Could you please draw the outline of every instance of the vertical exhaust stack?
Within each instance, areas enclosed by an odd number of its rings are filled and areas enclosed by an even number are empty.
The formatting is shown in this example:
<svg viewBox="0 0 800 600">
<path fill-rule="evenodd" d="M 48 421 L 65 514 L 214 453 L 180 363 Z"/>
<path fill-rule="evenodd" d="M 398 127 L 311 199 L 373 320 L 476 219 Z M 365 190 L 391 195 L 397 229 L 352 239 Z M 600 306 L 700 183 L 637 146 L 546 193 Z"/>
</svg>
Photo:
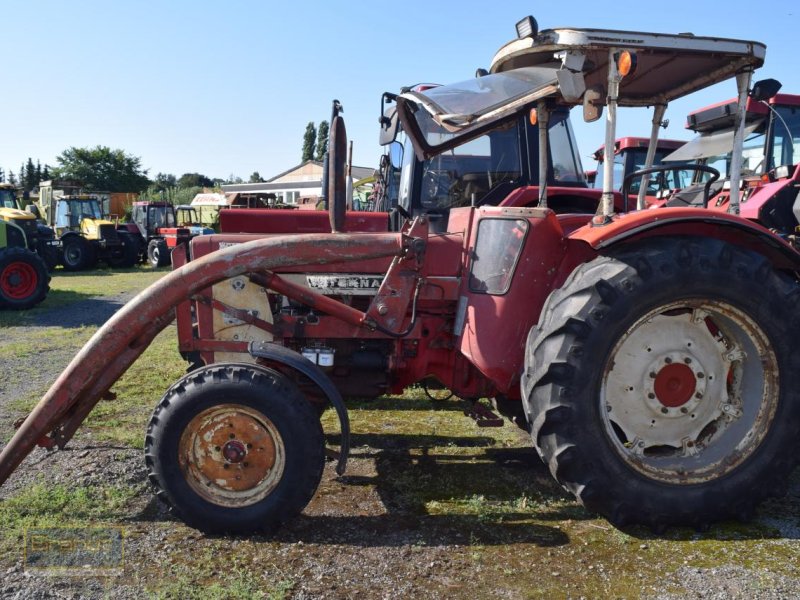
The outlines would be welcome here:
<svg viewBox="0 0 800 600">
<path fill-rule="evenodd" d="M 329 142 L 329 150 L 328 179 L 327 183 L 329 214 L 332 233 L 339 233 L 344 231 L 344 226 L 346 207 L 346 186 L 345 163 L 347 148 L 347 139 L 346 130 L 343 118 L 337 114 L 333 119 L 331 124 Z"/>
</svg>

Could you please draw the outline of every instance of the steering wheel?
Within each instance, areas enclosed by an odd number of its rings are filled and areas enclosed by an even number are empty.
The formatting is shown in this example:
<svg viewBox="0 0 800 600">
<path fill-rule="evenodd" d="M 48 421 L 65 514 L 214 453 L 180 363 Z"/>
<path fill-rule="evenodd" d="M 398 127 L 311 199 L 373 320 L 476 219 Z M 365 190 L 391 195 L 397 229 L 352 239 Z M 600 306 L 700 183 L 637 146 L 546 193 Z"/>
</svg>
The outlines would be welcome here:
<svg viewBox="0 0 800 600">
<path fill-rule="evenodd" d="M 347 148 L 347 136 L 343 117 L 338 115 L 333 118 L 329 131 L 328 180 L 328 187 L 327 191 L 329 215 L 332 232 L 344 232 L 344 227 L 346 207 L 346 171 L 345 167 Z"/>
<path fill-rule="evenodd" d="M 649 174 L 658 173 L 662 174 L 672 170 L 691 170 L 699 172 L 709 173 L 711 176 L 707 182 L 705 182 L 703 189 L 703 209 L 708 207 L 709 191 L 711 184 L 718 180 L 720 176 L 720 172 L 715 168 L 704 165 L 691 164 L 669 165 L 665 164 L 637 170 L 630 173 L 623 178 L 622 194 L 625 204 L 625 212 L 628 212 L 628 197 L 630 193 L 630 185 L 633 180 Z"/>
</svg>

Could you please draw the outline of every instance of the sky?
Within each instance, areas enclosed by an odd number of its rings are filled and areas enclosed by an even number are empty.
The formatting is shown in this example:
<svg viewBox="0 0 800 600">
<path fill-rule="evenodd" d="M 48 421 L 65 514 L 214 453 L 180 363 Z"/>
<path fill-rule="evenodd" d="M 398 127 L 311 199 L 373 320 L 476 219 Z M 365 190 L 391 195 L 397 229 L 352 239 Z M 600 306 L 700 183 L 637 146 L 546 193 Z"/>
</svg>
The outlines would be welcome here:
<svg viewBox="0 0 800 600">
<path fill-rule="evenodd" d="M 707 0 L 572 2 L 409 0 L 394 3 L 365 1 L 169 0 L 2 0 L 4 93 L 0 105 L 0 168 L 16 172 L 27 157 L 55 166 L 57 156 L 68 147 L 110 146 L 140 158 L 149 176 L 198 172 L 210 177 L 272 176 L 301 163 L 302 139 L 307 123 L 330 119 L 331 99 L 341 100 L 349 138 L 354 142 L 354 165 L 376 167 L 381 150 L 377 142 L 381 93 L 420 82 L 450 83 L 471 78 L 478 67 L 488 67 L 496 50 L 516 36 L 514 24 L 531 13 L 541 28 L 578 27 L 704 35 L 761 41 L 767 45 L 766 62 L 753 79 L 777 78 L 786 93 L 800 93 L 800 71 L 796 66 L 800 8 L 793 0 L 711 2 Z M 731 80 L 670 104 L 665 117 L 671 121 L 662 138 L 690 139 L 684 127 L 687 112 L 735 96 L 735 83 Z M 573 111 L 573 122 L 585 169 L 593 163 L 589 156 L 603 143 L 604 123 L 583 124 L 580 111 Z M 649 136 L 651 114 L 646 109 L 620 109 L 618 135 Z"/>
</svg>

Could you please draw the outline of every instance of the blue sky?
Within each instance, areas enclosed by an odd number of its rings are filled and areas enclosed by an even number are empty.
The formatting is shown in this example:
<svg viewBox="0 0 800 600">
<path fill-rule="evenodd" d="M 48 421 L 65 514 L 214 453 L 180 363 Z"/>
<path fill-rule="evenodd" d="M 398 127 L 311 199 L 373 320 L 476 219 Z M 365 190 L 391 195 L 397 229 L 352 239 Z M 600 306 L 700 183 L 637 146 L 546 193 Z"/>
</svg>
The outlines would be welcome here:
<svg viewBox="0 0 800 600">
<path fill-rule="evenodd" d="M 532 13 L 542 29 L 561 26 L 623 29 L 751 39 L 767 43 L 767 61 L 755 78 L 775 77 L 784 83 L 783 92 L 800 94 L 800 71 L 796 67 L 797 41 L 800 37 L 800 6 L 790 0 L 765 2 L 678 0 L 661 3 L 621 0 L 611 2 L 433 1 L 406 0 L 402 2 L 271 2 L 266 0 L 188 1 L 2 0 L 4 62 L 2 79 L 7 88 L 0 106 L 0 167 L 15 172 L 28 157 L 53 165 L 59 152 L 71 146 L 109 145 L 139 157 L 151 177 L 158 173 L 199 172 L 211 177 L 248 176 L 255 170 L 268 177 L 299 163 L 305 124 L 329 119 L 331 98 L 341 100 L 357 166 L 378 164 L 377 126 L 380 92 L 419 82 L 447 83 L 470 78 L 477 67 L 488 66 L 495 50 L 515 36 L 514 22 Z M 735 84 L 728 82 L 672 104 L 666 113 L 671 125 L 661 136 L 688 140 L 684 125 L 686 112 L 735 95 Z M 603 123 L 583 124 L 577 111 L 572 117 L 585 168 L 591 164 L 590 155 L 603 141 Z M 620 135 L 649 135 L 649 111 L 620 110 Z"/>
</svg>

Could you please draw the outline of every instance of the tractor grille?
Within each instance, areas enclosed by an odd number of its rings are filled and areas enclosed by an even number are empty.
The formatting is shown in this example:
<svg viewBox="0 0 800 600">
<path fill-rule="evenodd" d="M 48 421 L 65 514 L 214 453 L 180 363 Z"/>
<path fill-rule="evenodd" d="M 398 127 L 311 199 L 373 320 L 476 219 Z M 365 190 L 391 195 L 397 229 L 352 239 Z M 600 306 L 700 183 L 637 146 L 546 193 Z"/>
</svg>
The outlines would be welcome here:
<svg viewBox="0 0 800 600">
<path fill-rule="evenodd" d="M 118 233 L 114 225 L 112 224 L 101 224 L 98 228 L 98 235 L 101 240 L 105 240 L 106 242 L 119 243 L 120 241 Z"/>
</svg>

